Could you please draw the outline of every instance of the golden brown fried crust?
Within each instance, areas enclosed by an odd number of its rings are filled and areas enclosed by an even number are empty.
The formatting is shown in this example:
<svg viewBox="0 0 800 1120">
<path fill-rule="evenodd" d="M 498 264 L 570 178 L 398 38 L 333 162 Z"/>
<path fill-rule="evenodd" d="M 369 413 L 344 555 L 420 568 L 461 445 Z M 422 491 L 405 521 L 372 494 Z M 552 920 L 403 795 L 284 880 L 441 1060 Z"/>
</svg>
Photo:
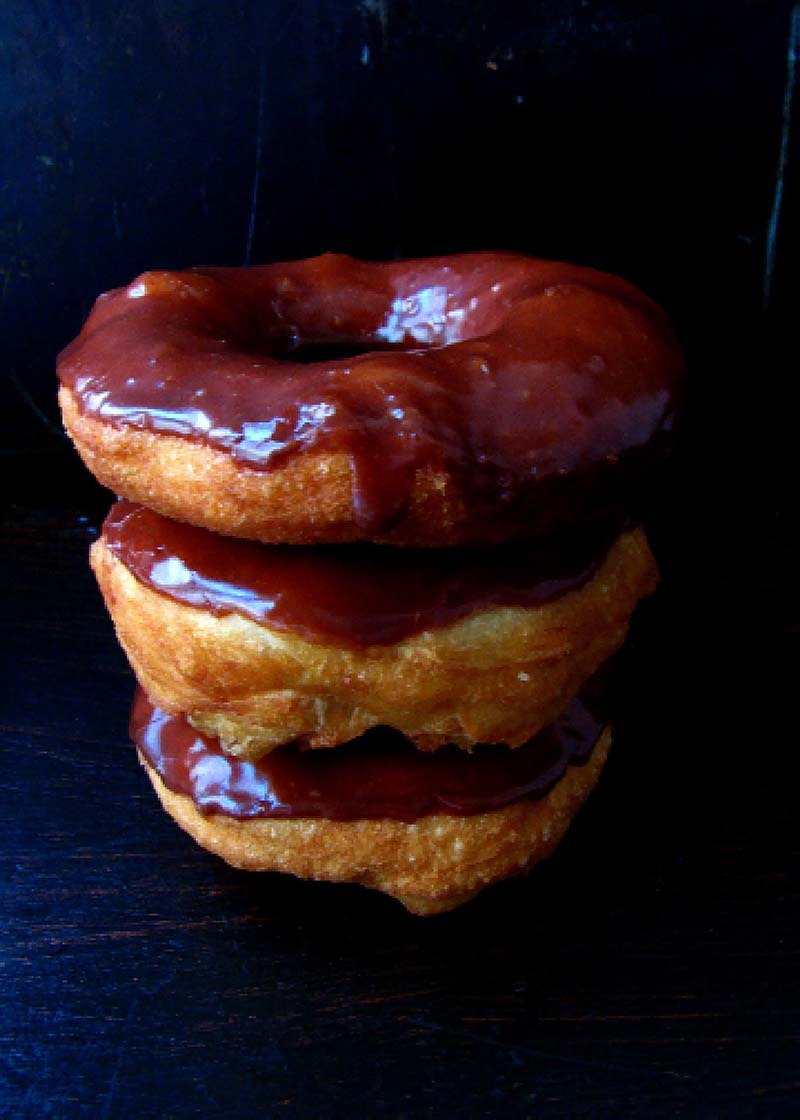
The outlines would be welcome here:
<svg viewBox="0 0 800 1120">
<path fill-rule="evenodd" d="M 334 821 L 321 819 L 275 819 L 239 820 L 221 815 L 203 816 L 189 797 L 173 793 L 141 756 L 139 756 L 166 811 L 202 846 L 237 868 L 258 871 L 278 871 L 309 879 L 353 882 L 391 894 L 414 914 L 429 915 L 450 910 L 464 904 L 492 882 L 525 873 L 553 853 L 578 810 L 598 780 L 608 752 L 612 733 L 606 729 L 586 765 L 570 767 L 550 793 L 540 800 L 522 800 L 500 810 L 472 816 L 430 815 L 410 824 L 391 820 Z"/>
<path fill-rule="evenodd" d="M 168 517 L 235 537 L 290 544 L 346 543 L 365 539 L 355 522 L 350 459 L 345 454 L 308 451 L 269 471 L 257 471 L 223 452 L 186 439 L 127 427 L 123 429 L 81 414 L 75 395 L 63 385 L 58 394 L 65 426 L 87 468 L 104 485 L 118 495 L 140 503 Z M 421 470 L 416 476 L 406 512 L 401 522 L 389 533 L 372 537 L 376 542 L 404 546 L 460 545 L 465 534 L 464 498 L 451 475 Z"/>
<path fill-rule="evenodd" d="M 252 760 L 294 739 L 312 747 L 330 747 L 347 741 L 378 724 L 394 727 L 422 749 L 433 749 L 450 742 L 468 750 L 477 743 L 522 744 L 557 717 L 584 682 L 623 642 L 636 601 L 654 589 L 658 571 L 641 528 L 620 535 L 597 574 L 583 587 L 538 608 L 496 608 L 480 611 L 453 625 L 422 632 L 396 644 L 354 650 L 278 631 L 236 614 L 222 616 L 182 604 L 141 584 L 99 539 L 92 548 L 91 561 L 119 637 L 141 685 L 159 706 L 174 714 L 185 714 L 195 727 L 219 738 L 226 751 Z"/>
</svg>

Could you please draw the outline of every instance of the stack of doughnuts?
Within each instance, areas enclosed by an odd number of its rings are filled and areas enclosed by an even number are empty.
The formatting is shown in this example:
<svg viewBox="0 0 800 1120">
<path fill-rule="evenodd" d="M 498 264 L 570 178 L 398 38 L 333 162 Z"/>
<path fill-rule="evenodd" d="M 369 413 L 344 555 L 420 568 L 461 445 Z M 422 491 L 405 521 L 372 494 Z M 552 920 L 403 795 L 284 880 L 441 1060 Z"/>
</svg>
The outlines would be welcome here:
<svg viewBox="0 0 800 1120">
<path fill-rule="evenodd" d="M 477 254 L 373 264 L 338 255 L 252 268 L 151 272 L 99 298 L 81 333 L 58 359 L 64 422 L 85 464 L 120 497 L 92 548 L 91 562 L 118 634 L 139 682 L 130 725 L 139 756 L 164 807 L 198 842 L 237 867 L 359 883 L 389 892 L 415 913 L 429 914 L 457 907 L 495 880 L 525 872 L 552 852 L 600 774 L 612 737 L 601 688 L 604 665 L 623 642 L 635 604 L 654 589 L 658 571 L 638 519 L 643 489 L 668 449 L 683 373 L 683 357 L 663 311 L 633 286 L 609 274 L 509 253 Z"/>
</svg>

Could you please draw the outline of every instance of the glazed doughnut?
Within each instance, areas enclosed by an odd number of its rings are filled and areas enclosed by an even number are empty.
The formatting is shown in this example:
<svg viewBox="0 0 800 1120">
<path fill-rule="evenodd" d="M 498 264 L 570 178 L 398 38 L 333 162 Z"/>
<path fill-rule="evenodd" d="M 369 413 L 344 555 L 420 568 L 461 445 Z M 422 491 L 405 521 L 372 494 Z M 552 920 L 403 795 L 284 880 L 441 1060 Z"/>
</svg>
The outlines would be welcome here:
<svg viewBox="0 0 800 1120">
<path fill-rule="evenodd" d="M 194 727 L 219 738 L 228 753 L 253 760 L 292 740 L 310 747 L 330 747 L 351 740 L 377 725 L 391 726 L 425 751 L 450 743 L 469 749 L 480 743 L 523 744 L 556 718 L 586 679 L 622 645 L 635 603 L 655 588 L 657 569 L 641 528 L 584 530 L 545 545 L 539 541 L 478 552 L 389 550 L 371 546 L 299 549 L 231 540 L 165 519 L 144 508 L 123 501 L 113 508 L 90 558 L 120 640 L 140 683 L 159 706 L 174 714 L 185 713 Z"/>
<path fill-rule="evenodd" d="M 610 746 L 610 729 L 596 716 L 573 704 L 572 723 L 522 750 L 532 752 L 525 794 L 520 770 L 511 780 L 503 772 L 508 759 L 495 763 L 502 748 L 490 748 L 481 756 L 420 755 L 411 748 L 390 763 L 381 779 L 382 760 L 373 754 L 365 777 L 356 756 L 359 747 L 340 749 L 352 752 L 345 777 L 333 754 L 288 756 L 284 769 L 260 770 L 248 763 L 231 762 L 211 741 L 193 732 L 185 721 L 158 713 L 142 694 L 135 703 L 131 729 L 142 762 L 165 809 L 198 843 L 240 869 L 284 872 L 310 879 L 354 882 L 386 892 L 417 914 L 434 914 L 458 907 L 494 881 L 526 872 L 554 851 L 574 816 L 598 780 Z M 286 815 L 293 797 L 306 808 L 310 796 L 313 815 Z M 450 811 L 430 810 L 433 789 L 440 791 L 432 800 L 451 802 Z M 373 813 L 353 818 L 353 804 L 368 807 L 373 802 Z M 374 809 L 385 795 L 390 815 L 376 816 Z M 345 819 L 336 817 L 337 796 L 347 811 Z M 304 776 L 304 767 L 315 760 L 313 778 Z M 479 776 L 462 777 L 471 766 L 480 770 Z M 523 760 L 523 751 L 510 752 L 510 761 Z M 482 799 L 494 808 L 474 811 Z M 312 797 L 321 794 L 327 800 L 320 806 Z M 269 757 L 277 761 L 291 747 Z M 430 777 L 431 763 L 439 776 Z"/>
<path fill-rule="evenodd" d="M 127 287 L 101 296 L 78 338 L 59 357 L 60 399 L 66 426 L 89 469 L 115 492 L 173 518 L 233 536 L 295 544 L 367 540 L 406 546 L 480 545 L 543 535 L 606 511 L 627 508 L 642 472 L 662 458 L 684 372 L 681 352 L 662 310 L 633 286 L 603 272 L 506 253 L 481 253 L 389 263 L 366 263 L 330 253 L 310 260 L 249 268 L 145 273 Z M 355 349 L 356 355 L 321 356 L 320 343 Z"/>
</svg>

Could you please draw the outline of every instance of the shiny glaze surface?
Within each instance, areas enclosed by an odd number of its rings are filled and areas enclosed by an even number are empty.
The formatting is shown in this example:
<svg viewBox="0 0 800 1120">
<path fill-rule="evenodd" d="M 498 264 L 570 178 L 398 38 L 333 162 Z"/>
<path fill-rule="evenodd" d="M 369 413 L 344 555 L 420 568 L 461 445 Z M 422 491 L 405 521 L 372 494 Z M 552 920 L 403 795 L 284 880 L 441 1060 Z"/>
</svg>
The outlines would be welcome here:
<svg viewBox="0 0 800 1120">
<path fill-rule="evenodd" d="M 225 451 L 249 468 L 268 471 L 303 449 L 344 454 L 351 461 L 355 520 L 366 535 L 381 535 L 402 517 L 417 471 L 442 470 L 458 477 L 469 500 L 465 540 L 486 541 L 540 534 L 597 508 L 615 504 L 643 465 L 662 455 L 684 369 L 682 356 L 664 313 L 630 283 L 594 270 L 506 253 L 483 253 L 377 264 L 331 254 L 303 261 L 247 268 L 145 273 L 129 286 L 101 296 L 80 335 L 59 357 L 59 377 L 75 394 L 82 412 L 113 425 L 176 435 Z M 302 362 L 303 347 L 330 343 L 365 351 L 360 354 Z"/>
<path fill-rule="evenodd" d="M 102 530 L 106 546 L 142 584 L 182 603 L 220 615 L 235 612 L 274 628 L 355 647 L 394 643 L 426 629 L 445 626 L 476 611 L 494 606 L 536 607 L 583 585 L 598 570 L 620 528 L 618 523 L 581 529 L 543 542 L 525 542 L 488 549 L 402 550 L 372 545 L 300 547 L 266 545 L 226 537 L 167 519 L 144 507 L 121 500 L 112 509 Z"/>
<path fill-rule="evenodd" d="M 247 819 L 258 818 L 317 817 L 340 820 L 392 818 L 409 822 L 433 813 L 467 815 L 495 810 L 520 799 L 543 797 L 563 775 L 568 765 L 586 763 L 606 724 L 585 696 L 574 699 L 560 718 L 523 747 L 512 750 L 502 747 L 478 747 L 471 755 L 450 746 L 433 753 L 418 752 L 398 734 L 382 728 L 335 750 L 302 752 L 293 746 L 282 747 L 254 764 L 225 755 L 216 741 L 195 731 L 183 717 L 172 716 L 153 706 L 144 692 L 137 690 L 131 716 L 131 738 L 171 791 L 192 798 L 200 811 Z"/>
</svg>

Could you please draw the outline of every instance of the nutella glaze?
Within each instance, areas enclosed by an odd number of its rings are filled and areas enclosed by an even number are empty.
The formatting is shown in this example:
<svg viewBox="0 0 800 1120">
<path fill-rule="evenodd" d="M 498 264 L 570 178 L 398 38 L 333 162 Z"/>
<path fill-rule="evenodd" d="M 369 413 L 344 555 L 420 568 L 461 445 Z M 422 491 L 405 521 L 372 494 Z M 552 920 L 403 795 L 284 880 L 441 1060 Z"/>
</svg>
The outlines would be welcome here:
<svg viewBox="0 0 800 1120">
<path fill-rule="evenodd" d="M 372 545 L 299 547 L 268 545 L 226 537 L 165 518 L 142 506 L 122 500 L 114 505 L 103 527 L 104 544 L 141 584 L 182 603 L 220 615 L 235 612 L 271 627 L 356 648 L 395 643 L 421 631 L 448 625 L 478 610 L 496 606 L 537 607 L 585 584 L 600 567 L 620 529 L 620 522 L 597 524 L 566 532 L 542 542 L 523 542 L 486 549 L 396 549 Z"/>
<path fill-rule="evenodd" d="M 469 815 L 497 810 L 519 799 L 544 797 L 570 766 L 586 763 L 607 724 L 586 693 L 572 701 L 558 720 L 521 748 L 479 747 L 471 755 L 450 746 L 433 753 L 421 753 L 399 735 L 382 727 L 333 751 L 300 751 L 292 745 L 278 749 L 254 764 L 225 755 L 216 741 L 194 730 L 183 717 L 171 716 L 154 706 L 142 690 L 136 690 L 129 731 L 142 756 L 173 792 L 190 797 L 204 815 L 218 813 L 240 819 L 310 817 L 344 820 L 389 818 L 409 822 L 430 814 Z"/>
<path fill-rule="evenodd" d="M 477 254 L 373 264 L 330 253 L 304 261 L 247 268 L 145 273 L 130 285 L 100 297 L 81 333 L 59 358 L 59 378 L 73 393 L 83 414 L 119 428 L 131 427 L 186 438 L 225 452 L 250 469 L 269 471 L 305 449 L 346 455 L 351 461 L 355 518 L 364 535 L 380 535 L 401 519 L 417 470 L 442 470 L 458 477 L 469 499 L 461 539 L 468 544 L 539 535 L 598 511 L 625 506 L 641 470 L 661 459 L 668 440 L 683 374 L 683 357 L 663 311 L 633 286 L 607 273 L 508 253 Z M 357 351 L 354 356 L 321 356 L 320 343 Z M 302 361 L 307 346 L 314 361 Z"/>
</svg>

